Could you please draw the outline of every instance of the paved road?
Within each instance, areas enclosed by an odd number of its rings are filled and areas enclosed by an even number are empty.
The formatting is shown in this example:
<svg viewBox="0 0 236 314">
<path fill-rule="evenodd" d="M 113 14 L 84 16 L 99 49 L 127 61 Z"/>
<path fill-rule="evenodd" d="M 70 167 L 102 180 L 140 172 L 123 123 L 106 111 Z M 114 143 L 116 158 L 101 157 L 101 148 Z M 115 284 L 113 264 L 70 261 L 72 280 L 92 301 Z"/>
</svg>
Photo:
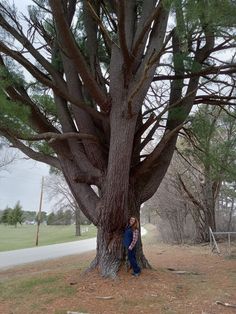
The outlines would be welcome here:
<svg viewBox="0 0 236 314">
<path fill-rule="evenodd" d="M 37 247 L 17 250 L 2 252 L 0 252 L 0 270 L 11 267 L 33 262 L 44 260 L 57 258 L 69 255 L 84 253 L 96 249 L 96 238 L 92 238 L 90 239 L 70 242 L 44 246 Z"/>
<path fill-rule="evenodd" d="M 89 239 L 83 240 L 64 243 L 45 246 L 24 249 L 2 252 L 0 252 L 0 271 L 5 269 L 10 268 L 24 264 L 39 261 L 51 259 L 72 255 L 84 253 L 90 251 L 95 250 L 96 246 L 96 238 Z M 142 227 L 141 232 L 142 235 L 146 234 L 147 231 Z"/>
</svg>

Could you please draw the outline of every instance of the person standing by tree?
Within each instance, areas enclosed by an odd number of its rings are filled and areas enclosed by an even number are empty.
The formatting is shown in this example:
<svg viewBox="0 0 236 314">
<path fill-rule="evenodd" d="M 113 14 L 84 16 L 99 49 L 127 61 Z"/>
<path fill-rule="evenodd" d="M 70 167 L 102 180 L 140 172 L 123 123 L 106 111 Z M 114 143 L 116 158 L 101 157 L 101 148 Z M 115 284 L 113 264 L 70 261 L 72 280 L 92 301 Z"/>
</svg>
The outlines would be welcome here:
<svg viewBox="0 0 236 314">
<path fill-rule="evenodd" d="M 129 221 L 129 223 L 125 230 L 124 235 L 124 245 L 128 252 L 128 259 L 133 270 L 133 271 L 132 275 L 137 276 L 139 276 L 141 271 L 141 270 L 137 263 L 136 256 L 136 245 L 139 235 L 139 223 L 137 218 L 135 217 L 131 217 Z"/>
</svg>

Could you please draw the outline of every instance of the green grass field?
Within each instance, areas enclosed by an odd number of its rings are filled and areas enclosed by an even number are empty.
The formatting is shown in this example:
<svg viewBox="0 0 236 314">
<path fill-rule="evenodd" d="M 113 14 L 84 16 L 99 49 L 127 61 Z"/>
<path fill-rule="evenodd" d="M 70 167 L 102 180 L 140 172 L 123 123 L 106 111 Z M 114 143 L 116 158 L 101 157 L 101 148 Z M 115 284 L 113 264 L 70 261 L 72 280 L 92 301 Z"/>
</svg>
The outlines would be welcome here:
<svg viewBox="0 0 236 314">
<path fill-rule="evenodd" d="M 36 233 L 37 225 L 18 225 L 16 229 L 14 226 L 7 226 L 0 224 L 0 251 L 5 251 L 25 248 L 34 247 L 35 245 Z M 75 236 L 75 225 L 63 226 L 53 226 L 41 225 L 39 235 L 39 246 L 81 240 L 88 238 L 95 237 L 96 235 L 96 227 L 92 225 L 86 226 L 81 226 L 82 234 L 79 238 Z"/>
</svg>

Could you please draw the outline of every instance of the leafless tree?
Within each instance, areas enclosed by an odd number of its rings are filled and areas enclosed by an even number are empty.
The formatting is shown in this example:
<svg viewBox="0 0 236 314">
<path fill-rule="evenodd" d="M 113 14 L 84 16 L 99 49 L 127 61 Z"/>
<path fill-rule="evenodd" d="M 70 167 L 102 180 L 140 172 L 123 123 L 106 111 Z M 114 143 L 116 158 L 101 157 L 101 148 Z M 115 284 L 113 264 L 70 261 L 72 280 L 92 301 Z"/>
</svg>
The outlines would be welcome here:
<svg viewBox="0 0 236 314">
<path fill-rule="evenodd" d="M 69 209 L 74 213 L 75 221 L 75 235 L 80 237 L 81 233 L 81 227 L 80 229 L 81 222 L 80 215 L 81 217 L 80 209 L 77 202 L 74 197 L 67 184 L 62 174 L 58 173 L 59 174 L 53 174 L 46 178 L 45 187 L 45 188 L 48 198 L 51 201 L 55 200 L 54 201 L 54 208 L 57 210 L 64 210 Z"/>
<path fill-rule="evenodd" d="M 0 139 L 0 171 L 7 171 L 10 164 L 12 164 L 17 158 L 17 153 L 12 151 L 12 150 L 7 149 L 7 146 L 4 140 L 1 140 L 1 137 Z"/>
<path fill-rule="evenodd" d="M 190 241 L 195 241 L 196 235 L 196 229 L 191 215 L 191 211 L 193 208 L 191 201 L 185 195 L 179 180 L 178 176 L 180 172 L 186 171 L 186 165 L 181 164 L 178 157 L 175 153 L 166 175 L 157 191 L 152 198 L 147 201 L 144 205 L 147 213 L 150 213 L 150 222 L 156 225 L 163 241 L 168 242 L 181 244 Z"/>
</svg>

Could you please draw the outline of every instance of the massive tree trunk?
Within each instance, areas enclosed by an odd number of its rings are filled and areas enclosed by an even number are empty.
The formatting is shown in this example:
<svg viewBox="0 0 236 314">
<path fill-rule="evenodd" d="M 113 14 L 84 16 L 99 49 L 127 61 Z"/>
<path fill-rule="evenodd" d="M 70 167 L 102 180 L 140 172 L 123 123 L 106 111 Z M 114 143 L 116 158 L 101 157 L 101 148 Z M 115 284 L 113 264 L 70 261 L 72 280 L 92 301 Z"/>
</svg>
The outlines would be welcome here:
<svg viewBox="0 0 236 314">
<path fill-rule="evenodd" d="M 119 268 L 123 265 L 127 264 L 127 253 L 123 245 L 123 235 L 125 226 L 123 218 L 115 221 L 115 230 L 110 230 L 110 221 L 111 220 L 107 219 L 103 221 L 102 225 L 98 226 L 97 241 L 97 250 L 95 258 L 91 264 L 90 268 L 98 268 L 102 275 L 106 277 L 115 277 Z M 129 196 L 128 207 L 124 214 L 125 218 L 126 217 L 136 216 L 140 222 L 140 205 L 139 198 L 136 194 L 131 184 L 128 192 Z M 139 239 L 136 245 L 136 255 L 138 263 L 141 268 L 149 268 L 151 267 L 143 252 L 142 242 L 141 237 L 141 227 L 140 229 Z M 109 204 L 105 210 L 110 216 L 110 209 Z M 125 220 L 126 224 L 129 220 Z"/>
<path fill-rule="evenodd" d="M 98 268 L 102 276 L 109 277 L 115 277 L 124 258 L 124 250 L 122 242 L 123 235 L 122 228 L 116 232 L 108 232 L 106 226 L 98 227 L 97 240 L 97 249 L 95 258 L 91 264 L 91 268 Z"/>
<path fill-rule="evenodd" d="M 123 233 L 122 229 L 116 232 L 109 233 L 106 229 L 106 225 L 98 228 L 97 239 L 97 244 L 96 257 L 92 262 L 90 268 L 98 268 L 103 277 L 116 277 L 117 273 L 121 266 L 127 263 L 126 251 L 123 245 Z M 136 255 L 138 263 L 142 270 L 144 268 L 149 268 L 151 267 L 143 252 L 142 242 L 141 237 L 141 230 L 140 235 L 136 247 Z"/>
</svg>

